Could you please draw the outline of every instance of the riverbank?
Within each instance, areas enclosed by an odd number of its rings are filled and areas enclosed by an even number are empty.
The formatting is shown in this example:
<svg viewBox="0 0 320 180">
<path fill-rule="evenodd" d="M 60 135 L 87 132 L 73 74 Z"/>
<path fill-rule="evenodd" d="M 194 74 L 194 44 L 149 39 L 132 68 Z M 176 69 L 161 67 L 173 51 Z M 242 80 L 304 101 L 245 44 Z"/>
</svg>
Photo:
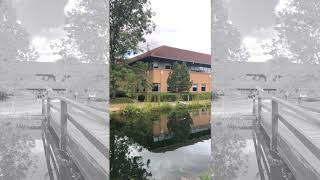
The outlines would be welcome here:
<svg viewBox="0 0 320 180">
<path fill-rule="evenodd" d="M 210 100 L 201 100 L 197 101 L 190 101 L 172 102 L 144 102 L 132 103 L 114 104 L 110 104 L 109 108 L 109 112 L 112 113 L 119 112 L 123 110 L 127 107 L 129 106 L 133 106 L 137 108 L 143 109 L 147 109 L 151 107 L 155 108 L 159 107 L 168 106 L 175 107 L 179 104 L 183 104 L 187 106 L 207 106 L 209 107 L 211 103 Z"/>
</svg>

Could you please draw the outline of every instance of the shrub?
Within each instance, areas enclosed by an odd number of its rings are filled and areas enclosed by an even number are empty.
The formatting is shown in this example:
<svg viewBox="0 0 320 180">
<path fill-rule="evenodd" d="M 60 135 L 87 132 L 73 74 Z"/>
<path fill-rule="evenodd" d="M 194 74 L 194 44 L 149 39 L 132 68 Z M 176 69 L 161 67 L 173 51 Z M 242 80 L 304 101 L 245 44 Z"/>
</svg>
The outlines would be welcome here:
<svg viewBox="0 0 320 180">
<path fill-rule="evenodd" d="M 164 93 L 160 95 L 160 101 L 163 102 L 173 102 L 177 100 L 178 99 L 177 94 L 171 93 Z"/>
<path fill-rule="evenodd" d="M 141 109 L 137 107 L 132 105 L 129 105 L 125 107 L 126 108 L 122 110 L 121 114 L 126 117 L 142 117 L 144 113 L 145 112 Z"/>
<path fill-rule="evenodd" d="M 4 91 L 0 91 L 0 101 L 6 101 L 9 97 L 8 93 Z"/>
<path fill-rule="evenodd" d="M 144 94 L 140 94 L 140 96 L 139 94 L 137 98 L 139 102 L 144 102 L 146 98 Z"/>
<path fill-rule="evenodd" d="M 200 100 L 210 100 L 211 98 L 211 93 L 201 93 L 196 96 L 198 96 L 197 99 Z"/>
<path fill-rule="evenodd" d="M 119 98 L 111 99 L 110 102 L 111 104 L 115 104 L 128 103 L 134 103 L 134 102 L 131 98 L 123 97 L 117 97 Z"/>
</svg>

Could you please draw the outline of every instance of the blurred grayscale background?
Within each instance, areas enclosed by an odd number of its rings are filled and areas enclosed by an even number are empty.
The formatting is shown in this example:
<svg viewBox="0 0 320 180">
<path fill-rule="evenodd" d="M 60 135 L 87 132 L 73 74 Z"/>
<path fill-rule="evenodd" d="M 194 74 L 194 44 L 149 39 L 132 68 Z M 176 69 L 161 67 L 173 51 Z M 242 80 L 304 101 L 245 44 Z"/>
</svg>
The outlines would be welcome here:
<svg viewBox="0 0 320 180">
<path fill-rule="evenodd" d="M 320 2 L 315 0 L 308 1 L 292 0 L 245 0 L 241 1 L 233 0 L 212 0 L 211 46 L 212 50 L 211 56 L 212 60 L 213 92 L 211 123 L 212 163 L 212 179 L 320 179 L 319 156 L 320 141 L 319 140 L 320 119 L 319 98 L 320 78 L 319 74 L 320 70 L 320 26 L 319 22 L 320 14 Z"/>
<path fill-rule="evenodd" d="M 109 99 L 109 67 L 108 63 L 109 41 L 109 1 L 100 0 L 96 1 L 86 0 L 59 0 L 55 1 L 45 0 L 32 0 L 28 1 L 18 0 L 0 0 L 0 131 L 1 135 L 0 146 L 0 180 L 82 179 L 109 179 L 109 120 L 107 111 Z"/>
</svg>

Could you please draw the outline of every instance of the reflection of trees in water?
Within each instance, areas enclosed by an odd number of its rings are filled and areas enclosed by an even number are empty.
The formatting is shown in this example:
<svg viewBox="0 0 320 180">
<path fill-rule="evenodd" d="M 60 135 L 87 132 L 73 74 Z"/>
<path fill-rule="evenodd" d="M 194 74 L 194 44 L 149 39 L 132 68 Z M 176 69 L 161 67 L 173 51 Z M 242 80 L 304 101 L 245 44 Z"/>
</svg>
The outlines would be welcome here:
<svg viewBox="0 0 320 180">
<path fill-rule="evenodd" d="M 139 142 L 143 144 L 147 143 L 149 135 L 152 131 L 152 126 L 146 121 L 142 119 L 138 118 L 129 118 L 123 123 L 111 121 L 110 133 L 111 131 L 110 138 L 110 179 L 142 179 L 140 180 L 147 179 L 152 176 L 151 172 L 148 172 L 145 167 L 149 167 L 150 161 L 148 160 L 147 164 L 144 164 L 141 156 L 137 156 L 134 151 L 142 152 L 142 146 L 138 145 Z M 130 148 L 130 147 L 134 147 L 134 150 Z"/>
<path fill-rule="evenodd" d="M 241 171 L 247 169 L 247 166 L 244 166 L 246 161 L 248 160 L 248 156 L 243 154 L 242 150 L 246 145 L 246 141 L 241 135 L 239 129 L 234 128 L 230 128 L 225 124 L 221 121 L 213 121 L 211 133 L 212 153 L 212 166 L 215 178 L 215 180 L 219 179 L 228 180 L 236 179 Z"/>
<path fill-rule="evenodd" d="M 167 126 L 169 131 L 173 136 L 174 141 L 179 142 L 184 142 L 189 139 L 189 138 L 191 131 L 191 126 L 193 122 L 193 121 L 188 111 L 184 109 L 179 109 L 175 111 L 173 111 L 169 114 L 168 119 Z"/>
<path fill-rule="evenodd" d="M 110 179 L 148 179 L 152 177 L 152 173 L 147 170 L 151 162 L 148 159 L 147 164 L 143 163 L 143 158 L 136 155 L 136 151 L 141 152 L 143 148 L 150 149 L 153 143 L 153 119 L 160 119 L 149 115 L 144 115 L 141 113 L 130 113 L 123 118 L 125 120 L 118 121 L 114 119 L 111 120 L 110 133 Z M 192 118 L 187 110 L 179 109 L 172 111 L 169 115 L 167 125 L 170 132 L 173 136 L 175 142 L 182 142 L 188 139 L 191 131 Z"/>
<path fill-rule="evenodd" d="M 35 171 L 36 167 L 36 163 L 35 157 L 31 157 L 31 148 L 35 148 L 35 141 L 25 134 L 20 131 L 15 129 L 11 127 L 10 123 L 0 123 L 0 179 L 7 180 L 13 179 L 17 180 L 21 180 L 27 177 L 27 173 L 31 170 Z"/>
</svg>

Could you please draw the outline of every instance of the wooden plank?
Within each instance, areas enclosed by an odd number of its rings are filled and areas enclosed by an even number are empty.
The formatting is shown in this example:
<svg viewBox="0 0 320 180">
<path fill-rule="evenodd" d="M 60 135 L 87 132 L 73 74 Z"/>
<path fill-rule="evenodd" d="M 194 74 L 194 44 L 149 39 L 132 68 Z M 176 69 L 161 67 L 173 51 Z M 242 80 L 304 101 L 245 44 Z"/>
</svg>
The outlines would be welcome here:
<svg viewBox="0 0 320 180">
<path fill-rule="evenodd" d="M 293 126 L 284 118 L 280 115 L 278 115 L 279 118 L 282 123 L 297 137 L 311 152 L 320 160 L 320 149 L 311 142 L 311 140 L 301 133 L 298 129 Z"/>
<path fill-rule="evenodd" d="M 278 103 L 276 101 L 272 100 L 272 108 L 271 115 L 272 121 L 272 125 L 271 129 L 272 127 L 271 142 L 271 150 L 276 151 L 277 151 L 277 146 L 278 130 Z"/>
<path fill-rule="evenodd" d="M 319 118 L 312 113 L 311 113 L 307 111 L 305 111 L 305 109 L 299 107 L 291 104 L 285 101 L 275 97 L 274 97 L 271 99 L 279 103 L 283 106 L 291 110 L 304 117 L 309 121 L 315 123 L 315 124 L 320 126 L 320 122 Z"/>
<path fill-rule="evenodd" d="M 50 99 L 48 96 L 47 101 L 47 109 L 46 114 L 47 124 L 49 128 L 50 126 Z"/>
<path fill-rule="evenodd" d="M 103 144 L 87 130 L 81 125 L 69 114 L 68 115 L 68 120 L 83 134 L 97 149 L 107 158 L 109 158 L 109 151 L 107 147 Z"/>
<path fill-rule="evenodd" d="M 261 110 L 262 106 L 261 108 L 262 102 L 261 101 L 261 97 L 258 97 L 258 117 L 257 115 L 258 125 L 260 128 L 261 124 Z"/>
<path fill-rule="evenodd" d="M 60 115 L 61 113 L 60 122 L 60 149 L 64 151 L 66 151 L 67 141 L 67 103 L 63 101 L 61 101 L 61 108 Z"/>
<path fill-rule="evenodd" d="M 68 122 L 68 136 L 68 143 L 67 150 L 70 155 L 72 155 L 72 159 L 80 170 L 82 175 L 89 178 L 94 177 L 101 177 L 101 174 L 108 174 L 109 166 L 108 159 L 105 157 L 107 153 L 102 153 L 86 138 L 85 138 L 84 134 L 79 131 L 71 122 Z M 53 119 L 52 122 L 52 126 L 56 133 L 60 135 L 60 116 L 59 112 L 54 112 L 52 115 Z M 86 169 L 88 168 L 95 168 L 93 169 Z M 101 172 L 95 172 L 99 170 Z"/>
<path fill-rule="evenodd" d="M 44 130 L 43 130 L 41 134 L 42 136 L 42 140 L 45 154 L 47 167 L 50 180 L 54 180 L 53 170 L 52 169 L 50 161 L 50 148 L 48 143 L 46 137 Z M 44 123 L 42 128 L 46 128 L 44 126 Z"/>
<path fill-rule="evenodd" d="M 89 107 L 73 101 L 69 99 L 64 97 L 60 97 L 59 99 L 64 101 L 70 105 L 77 108 L 78 109 L 89 114 L 94 117 L 94 118 L 103 122 L 107 122 L 107 120 L 108 114 L 104 112 L 98 111 L 94 109 Z"/>
<path fill-rule="evenodd" d="M 256 100 L 257 99 L 253 98 L 253 115 L 256 115 Z"/>
<path fill-rule="evenodd" d="M 94 159 L 86 149 L 74 139 L 70 136 L 69 143 L 67 149 L 68 153 L 71 155 L 73 160 L 79 169 L 81 173 L 85 178 L 87 180 L 108 179 L 109 176 L 107 171 L 106 170 L 108 167 L 106 163 L 103 167 L 98 163 L 97 164 L 97 159 Z"/>
<path fill-rule="evenodd" d="M 320 180 L 320 171 L 318 167 L 320 167 L 320 162 L 313 154 L 313 153 L 308 150 L 297 138 L 293 138 L 294 136 L 281 122 L 279 125 L 278 151 L 281 157 L 288 166 L 291 171 L 294 175 L 297 180 Z M 271 125 L 270 118 L 271 114 L 268 112 L 262 112 L 262 126 L 266 131 L 268 136 L 271 137 Z"/>
</svg>

